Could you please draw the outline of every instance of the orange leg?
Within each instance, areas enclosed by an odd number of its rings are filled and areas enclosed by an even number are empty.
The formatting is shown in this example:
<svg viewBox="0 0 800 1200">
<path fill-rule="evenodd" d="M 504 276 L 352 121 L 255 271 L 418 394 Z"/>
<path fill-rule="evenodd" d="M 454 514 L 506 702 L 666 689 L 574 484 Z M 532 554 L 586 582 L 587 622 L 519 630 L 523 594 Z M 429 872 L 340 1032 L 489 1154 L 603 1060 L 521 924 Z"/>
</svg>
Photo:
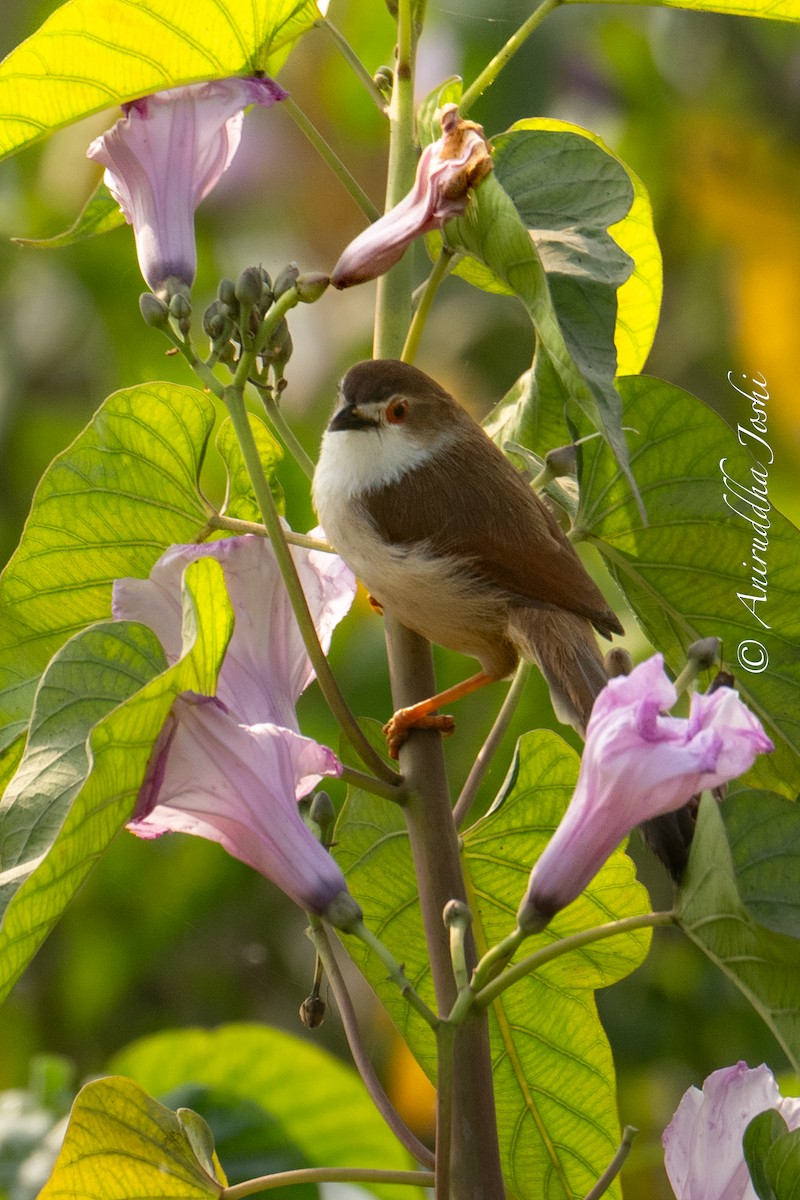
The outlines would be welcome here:
<svg viewBox="0 0 800 1200">
<path fill-rule="evenodd" d="M 411 729 L 437 729 L 445 736 L 451 734 L 456 726 L 452 716 L 437 714 L 435 710 L 475 691 L 487 684 L 496 681 L 493 677 L 482 671 L 454 686 L 414 705 L 398 710 L 384 727 L 383 731 L 387 741 L 388 751 L 391 758 L 397 759 L 400 748 L 405 741 Z"/>
</svg>

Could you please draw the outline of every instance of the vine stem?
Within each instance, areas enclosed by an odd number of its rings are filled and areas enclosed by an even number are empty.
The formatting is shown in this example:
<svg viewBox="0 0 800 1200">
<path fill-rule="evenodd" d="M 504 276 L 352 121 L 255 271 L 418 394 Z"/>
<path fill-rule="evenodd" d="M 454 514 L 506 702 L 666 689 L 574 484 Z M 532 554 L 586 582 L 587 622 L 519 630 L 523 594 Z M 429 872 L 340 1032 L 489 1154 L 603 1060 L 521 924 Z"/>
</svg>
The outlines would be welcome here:
<svg viewBox="0 0 800 1200">
<path fill-rule="evenodd" d="M 252 1179 L 245 1182 L 224 1188 L 220 1194 L 220 1200 L 240 1200 L 259 1192 L 293 1184 L 334 1182 L 362 1184 L 379 1183 L 414 1185 L 420 1187 L 431 1187 L 435 1179 L 432 1171 L 411 1171 L 342 1167 L 318 1167 L 285 1171 Z"/>
<path fill-rule="evenodd" d="M 419 348 L 421 337 L 433 300 L 440 285 L 448 273 L 455 251 L 444 243 L 438 257 L 424 285 L 420 299 L 412 319 L 401 355 L 402 362 L 413 363 Z"/>
<path fill-rule="evenodd" d="M 270 389 L 258 387 L 264 408 L 268 418 L 274 430 L 286 448 L 290 452 L 301 469 L 308 478 L 312 480 L 315 470 L 315 464 L 303 447 L 286 420 L 281 410 L 280 405 Z"/>
<path fill-rule="evenodd" d="M 291 98 L 287 97 L 281 104 L 305 136 L 370 222 L 375 221 L 380 214 L 377 208 L 321 133 Z"/>
<path fill-rule="evenodd" d="M 670 925 L 675 923 L 675 912 L 670 910 L 638 915 L 592 928 L 555 942 L 517 962 L 477 991 L 474 996 L 473 1005 L 479 1008 L 486 1008 L 506 989 L 543 965 L 571 951 L 607 938 L 641 929 Z"/>
<path fill-rule="evenodd" d="M 438 1012 L 449 1013 L 456 999 L 457 991 L 450 956 L 449 938 L 441 917 L 449 900 L 468 902 L 440 737 L 435 731 L 414 731 L 400 751 L 401 768 L 410 793 L 404 807 Z M 449 1109 L 442 1100 L 439 1115 L 449 1128 L 437 1130 L 437 1140 L 449 1145 L 449 1177 L 447 1194 L 436 1188 L 438 1200 L 506 1200 L 499 1151 L 487 1014 L 476 1013 L 454 1032 Z M 386 206 L 394 206 L 411 187 L 416 163 L 413 96 L 414 36 L 411 0 L 398 0 L 397 60 L 390 109 L 390 138 Z M 387 613 L 385 623 L 393 702 L 398 709 L 436 693 L 431 647 L 423 638 L 403 627 Z M 374 356 L 396 358 L 401 354 L 412 317 L 412 283 L 410 255 L 406 256 L 378 281 L 375 321 Z M 474 938 L 470 930 L 465 945 L 468 968 L 476 961 Z"/>
<path fill-rule="evenodd" d="M 633 1140 L 638 1132 L 636 1127 L 625 1125 L 623 1135 L 619 1146 L 609 1166 L 594 1186 L 583 1200 L 599 1200 L 606 1192 L 620 1171 L 631 1151 Z"/>
<path fill-rule="evenodd" d="M 433 1169 L 435 1161 L 434 1154 L 412 1133 L 390 1101 L 379 1080 L 363 1044 L 353 1004 L 326 930 L 320 919 L 310 916 L 310 930 L 312 939 L 329 981 L 337 1006 L 354 1062 L 375 1106 L 394 1135 L 416 1160 L 424 1166 Z"/>
<path fill-rule="evenodd" d="M 342 768 L 340 778 L 350 785 L 372 793 L 397 804 L 403 804 L 407 798 L 408 792 L 402 783 L 387 783 L 342 764 Z"/>
<path fill-rule="evenodd" d="M 408 1003 L 434 1031 L 440 1023 L 437 1016 L 422 999 L 409 982 L 402 967 L 387 948 L 363 923 L 359 922 L 348 929 L 348 933 L 360 939 L 378 958 L 386 969 L 390 979 L 398 988 Z"/>
<path fill-rule="evenodd" d="M 489 768 L 501 741 L 508 728 L 531 671 L 531 665 L 521 660 L 514 678 L 491 729 L 477 756 L 453 810 L 453 815 L 456 827 L 460 828 L 468 816 L 478 790 Z"/>
<path fill-rule="evenodd" d="M 265 526 L 259 523 L 225 516 L 215 510 L 209 513 L 208 526 L 211 530 L 227 531 L 236 534 L 254 534 L 269 539 L 269 534 Z M 283 531 L 284 539 L 287 543 L 308 549 L 332 554 L 336 552 L 326 541 L 308 535 L 297 533 L 288 529 Z"/>
<path fill-rule="evenodd" d="M 380 779 L 389 783 L 399 783 L 398 775 L 387 766 L 365 737 L 345 701 L 320 645 L 293 557 L 284 536 L 279 516 L 265 476 L 241 390 L 232 385 L 224 390 L 224 398 L 250 477 L 254 491 L 304 642 L 324 697 L 348 740 L 367 767 Z"/>
<path fill-rule="evenodd" d="M 359 78 L 381 112 L 386 113 L 386 100 L 369 72 L 342 33 L 327 17 L 318 20 L 318 25 L 326 31 L 333 41 L 336 47 L 351 67 L 358 78 Z"/>
<path fill-rule="evenodd" d="M 519 28 L 492 59 L 463 94 L 459 106 L 460 112 L 465 115 L 474 102 L 493 84 L 501 71 L 529 37 L 551 12 L 561 4 L 564 0 L 544 0 L 541 4 Z"/>
</svg>

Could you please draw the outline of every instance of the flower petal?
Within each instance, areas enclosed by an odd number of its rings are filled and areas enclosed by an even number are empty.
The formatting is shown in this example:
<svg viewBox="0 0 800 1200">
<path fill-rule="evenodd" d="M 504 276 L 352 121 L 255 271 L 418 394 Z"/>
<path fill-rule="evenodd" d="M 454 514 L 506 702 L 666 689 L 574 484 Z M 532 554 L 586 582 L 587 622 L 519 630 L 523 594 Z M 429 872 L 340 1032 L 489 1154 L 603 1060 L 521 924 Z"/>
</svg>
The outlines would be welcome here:
<svg viewBox="0 0 800 1200">
<path fill-rule="evenodd" d="M 332 751 L 290 730 L 271 724 L 244 726 L 217 700 L 186 694 L 175 702 L 166 734 L 158 748 L 129 829 L 139 836 L 152 837 L 168 832 L 185 832 L 218 842 L 231 854 L 269 878 L 304 909 L 320 913 L 346 888 L 342 871 L 304 823 L 298 811 L 297 798 L 307 793 L 324 775 L 338 775 L 341 769 Z"/>
<path fill-rule="evenodd" d="M 518 913 L 520 927 L 532 932 L 543 928 L 554 914 L 577 897 L 628 832 L 639 824 L 682 807 L 693 795 L 739 775 L 751 766 L 757 754 L 773 748 L 756 718 L 730 689 L 721 688 L 711 695 L 692 698 L 692 714 L 688 720 L 663 715 L 662 705 L 676 701 L 675 689 L 665 674 L 660 654 L 635 667 L 629 676 L 612 679 L 598 697 L 589 722 L 578 781 L 567 812 L 531 873 L 528 890 Z"/>
<path fill-rule="evenodd" d="M 126 115 L 90 145 L 86 155 L 106 166 L 104 180 L 134 230 L 138 257 L 143 277 L 154 292 L 171 276 L 191 287 L 196 271 L 196 251 L 194 235 L 194 211 L 228 167 L 239 144 L 244 108 L 253 103 L 270 106 L 287 95 L 272 79 L 230 78 L 161 91 L 126 106 Z"/>
<path fill-rule="evenodd" d="M 733 1066 L 714 1072 L 705 1080 L 702 1091 L 693 1087 L 686 1092 L 663 1136 L 667 1173 L 678 1200 L 757 1200 L 743 1154 L 742 1139 L 747 1125 L 758 1114 L 771 1108 L 786 1109 L 794 1119 L 791 1102 L 782 1099 L 773 1075 L 765 1064 L 751 1070 L 744 1061 Z M 800 1104 L 796 1119 L 800 1125 Z"/>
<path fill-rule="evenodd" d="M 200 557 L 211 556 L 221 563 L 235 615 L 235 629 L 219 676 L 217 697 L 246 725 L 268 721 L 298 731 L 294 703 L 314 676 L 269 540 L 252 534 L 199 545 L 173 546 L 155 563 L 148 580 L 126 579 L 114 582 L 113 611 L 116 618 L 141 621 L 155 631 L 170 663 L 176 662 L 181 652 L 181 579 L 186 566 Z M 292 546 L 292 552 L 323 648 L 328 649 L 333 629 L 349 609 L 355 592 L 355 578 L 337 556 Z"/>
<path fill-rule="evenodd" d="M 491 155 L 481 127 L 458 117 L 457 105 L 443 107 L 441 119 L 443 135 L 424 150 L 420 158 L 412 190 L 395 206 L 350 243 L 343 252 L 331 274 L 331 281 L 336 288 L 343 288 L 375 278 L 384 273 L 399 260 L 410 243 L 419 236 L 444 226 L 447 221 L 464 213 L 472 190 L 492 168 Z"/>
</svg>

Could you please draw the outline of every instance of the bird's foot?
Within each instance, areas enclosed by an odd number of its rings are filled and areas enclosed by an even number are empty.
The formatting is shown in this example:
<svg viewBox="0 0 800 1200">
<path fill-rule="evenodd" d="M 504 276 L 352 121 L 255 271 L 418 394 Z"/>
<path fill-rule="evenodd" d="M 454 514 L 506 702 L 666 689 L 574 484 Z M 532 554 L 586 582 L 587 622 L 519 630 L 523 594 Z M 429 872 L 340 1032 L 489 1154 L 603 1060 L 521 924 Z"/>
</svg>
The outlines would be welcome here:
<svg viewBox="0 0 800 1200">
<path fill-rule="evenodd" d="M 396 711 L 383 728 L 389 755 L 393 760 L 398 758 L 400 749 L 412 729 L 437 729 L 444 737 L 452 734 L 455 728 L 455 719 L 451 716 L 442 714 L 420 713 L 413 706 Z"/>
</svg>

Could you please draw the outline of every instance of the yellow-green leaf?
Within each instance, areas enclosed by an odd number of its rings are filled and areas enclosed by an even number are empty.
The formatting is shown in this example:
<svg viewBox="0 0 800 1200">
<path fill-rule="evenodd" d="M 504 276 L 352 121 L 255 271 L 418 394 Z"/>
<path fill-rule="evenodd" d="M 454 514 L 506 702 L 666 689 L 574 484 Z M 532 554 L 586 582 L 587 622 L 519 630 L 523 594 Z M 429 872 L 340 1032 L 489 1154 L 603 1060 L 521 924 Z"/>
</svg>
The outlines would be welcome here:
<svg viewBox="0 0 800 1200">
<path fill-rule="evenodd" d="M 650 943 L 649 929 L 596 943 L 553 960 L 503 993 L 490 1007 L 490 1032 L 503 1171 L 510 1193 L 520 1200 L 567 1200 L 587 1194 L 611 1159 L 619 1139 L 611 1053 L 597 1013 L 593 992 L 624 977 L 642 962 Z M 478 950 L 486 949 L 511 932 L 531 868 L 563 814 L 577 780 L 579 757 L 556 734 L 539 730 L 522 738 L 505 790 L 489 814 L 464 834 L 464 866 Z M 364 792 L 351 791 L 336 830 L 335 853 L 364 912 L 366 923 L 403 963 L 409 981 L 431 1005 L 435 1003 L 408 840 L 401 813 Z M 632 861 L 621 849 L 614 853 L 578 901 L 559 914 L 537 941 L 541 946 L 590 927 L 649 910 L 646 891 L 636 881 Z M 428 1075 L 435 1075 L 435 1051 L 431 1032 L 386 979 L 385 968 L 359 946 L 348 943 L 348 949 L 357 960 Z M 520 957 L 537 947 L 527 942 Z M 608 1195 L 620 1195 L 615 1184 Z"/>
<path fill-rule="evenodd" d="M 262 71 L 274 75 L 285 60 L 293 43 L 314 24 L 320 13 L 314 0 L 189 0 L 68 0 L 29 38 L 8 55 L 0 67 L 0 159 L 51 132 L 95 112 L 176 85 Z"/>
<path fill-rule="evenodd" d="M 184 581 L 183 657 L 167 670 L 152 631 L 131 623 L 101 623 L 77 634 L 55 657 L 40 682 L 26 752 L 0 806 L 0 997 L 4 996 L 18 978 L 96 862 L 132 814 L 154 745 L 176 696 L 186 690 L 211 695 L 234 624 L 220 564 L 206 556 L 188 567 Z"/>
<path fill-rule="evenodd" d="M 666 6 L 687 9 L 695 11 L 708 11 L 734 15 L 768 18 L 787 21 L 800 21 L 800 0 L 660 0 Z M 620 0 L 620 3 L 636 5 L 652 4 L 654 0 Z M 581 2 L 581 0 L 567 0 L 567 2 Z"/>
<path fill-rule="evenodd" d="M 227 1183 L 216 1162 L 216 1177 L 212 1177 L 198 1160 L 191 1140 L 178 1116 L 150 1096 L 132 1081 L 119 1077 L 108 1077 L 87 1084 L 78 1095 L 72 1109 L 64 1143 L 51 1177 L 39 1195 L 39 1200 L 53 1200 L 68 1196 L 72 1200 L 142 1200 L 184 1200 L 188 1198 L 219 1197 Z"/>
</svg>

